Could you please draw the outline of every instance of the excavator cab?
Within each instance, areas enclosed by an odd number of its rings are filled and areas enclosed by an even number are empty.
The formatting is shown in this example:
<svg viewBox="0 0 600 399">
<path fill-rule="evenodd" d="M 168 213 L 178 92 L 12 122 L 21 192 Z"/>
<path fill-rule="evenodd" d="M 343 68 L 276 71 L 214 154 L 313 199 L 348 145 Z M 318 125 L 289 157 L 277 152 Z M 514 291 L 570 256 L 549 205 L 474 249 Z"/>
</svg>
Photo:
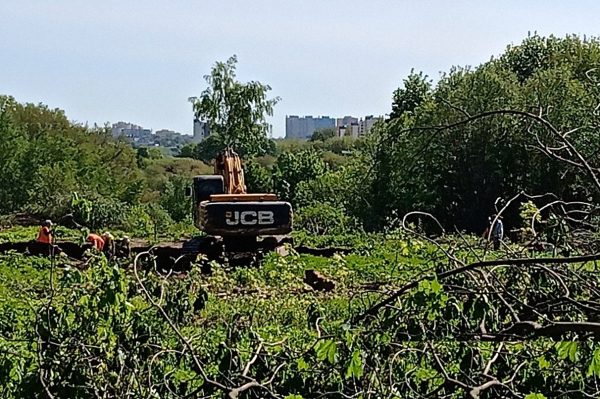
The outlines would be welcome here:
<svg viewBox="0 0 600 399">
<path fill-rule="evenodd" d="M 231 149 L 227 149 L 219 155 L 215 163 L 215 174 L 197 176 L 193 178 L 192 193 L 195 225 L 202 231 L 211 236 L 218 236 L 231 243 L 238 241 L 255 242 L 260 236 L 264 242 L 265 236 L 273 237 L 275 242 L 280 242 L 283 236 L 288 235 L 292 230 L 292 208 L 290 203 L 279 200 L 275 194 L 269 193 L 247 193 L 244 178 L 243 168 L 239 156 Z"/>
</svg>

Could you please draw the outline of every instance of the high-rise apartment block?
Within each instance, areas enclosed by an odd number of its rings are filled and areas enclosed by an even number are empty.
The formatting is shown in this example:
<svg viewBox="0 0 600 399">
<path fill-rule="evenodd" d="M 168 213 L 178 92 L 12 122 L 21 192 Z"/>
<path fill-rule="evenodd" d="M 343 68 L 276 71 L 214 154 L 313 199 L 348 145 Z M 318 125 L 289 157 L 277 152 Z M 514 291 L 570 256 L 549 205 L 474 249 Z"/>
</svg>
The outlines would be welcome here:
<svg viewBox="0 0 600 399">
<path fill-rule="evenodd" d="M 209 126 L 207 122 L 200 121 L 200 120 L 196 118 L 194 119 L 193 130 L 193 137 L 192 142 L 194 143 L 198 143 L 207 138 L 210 134 Z"/>
<path fill-rule="evenodd" d="M 383 118 L 381 117 L 374 117 L 373 115 L 369 115 L 362 119 L 359 123 L 360 128 L 359 133 L 359 135 L 363 135 L 367 134 L 376 123 L 383 120 Z"/>
<path fill-rule="evenodd" d="M 336 124 L 336 120 L 328 116 L 322 116 L 318 117 L 308 116 L 300 117 L 295 115 L 286 116 L 286 138 L 305 139 L 309 139 L 316 130 L 327 128 L 335 128 Z"/>
<path fill-rule="evenodd" d="M 342 118 L 337 118 L 336 121 L 336 127 L 347 126 L 354 124 L 358 124 L 359 120 L 358 118 L 350 116 L 345 116 Z"/>
<path fill-rule="evenodd" d="M 342 137 L 346 136 L 356 138 L 363 135 L 367 134 L 374 125 L 379 121 L 384 119 L 381 117 L 374 117 L 373 115 L 369 115 L 364 118 L 357 118 L 349 116 L 346 116 L 342 118 L 338 118 L 336 125 L 337 136 Z"/>
</svg>

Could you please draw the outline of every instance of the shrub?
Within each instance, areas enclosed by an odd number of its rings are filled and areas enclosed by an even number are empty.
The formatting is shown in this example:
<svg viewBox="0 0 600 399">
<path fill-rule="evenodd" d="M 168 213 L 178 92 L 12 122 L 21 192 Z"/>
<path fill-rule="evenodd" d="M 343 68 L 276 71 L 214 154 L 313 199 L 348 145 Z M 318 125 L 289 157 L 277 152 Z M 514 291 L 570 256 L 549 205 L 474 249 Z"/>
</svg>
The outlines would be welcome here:
<svg viewBox="0 0 600 399">
<path fill-rule="evenodd" d="M 295 213 L 295 224 L 296 228 L 302 229 L 314 234 L 342 234 L 356 227 L 357 223 L 354 219 L 346 215 L 342 209 L 327 203 L 314 203 L 314 204 L 301 208 Z"/>
</svg>

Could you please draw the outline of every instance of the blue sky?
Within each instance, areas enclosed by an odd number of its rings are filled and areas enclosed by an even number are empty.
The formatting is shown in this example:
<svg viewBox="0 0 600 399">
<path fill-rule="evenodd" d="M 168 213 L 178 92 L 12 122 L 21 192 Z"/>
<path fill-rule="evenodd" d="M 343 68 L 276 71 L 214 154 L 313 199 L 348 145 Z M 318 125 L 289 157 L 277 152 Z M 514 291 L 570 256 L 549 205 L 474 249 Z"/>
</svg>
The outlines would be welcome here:
<svg viewBox="0 0 600 399">
<path fill-rule="evenodd" d="M 111 0 L 95 1 L 73 0 L 5 0 L 0 3 L 0 94 L 8 94 L 23 102 L 40 102 L 65 110 L 70 119 L 82 123 L 131 122 L 156 130 L 165 128 L 191 134 L 193 113 L 186 98 L 200 93 L 205 87 L 204 77 L 216 60 L 225 60 L 234 53 L 238 56 L 238 78 L 243 81 L 258 80 L 271 86 L 273 95 L 282 97 L 271 120 L 276 137 L 285 134 L 285 114 L 344 116 L 382 115 L 390 111 L 392 94 L 412 68 L 423 71 L 434 79 L 453 65 L 477 65 L 502 52 L 507 45 L 519 43 L 530 32 L 563 36 L 569 33 L 591 36 L 599 36 L 600 1 L 499 1 L 305 0 Z"/>
</svg>

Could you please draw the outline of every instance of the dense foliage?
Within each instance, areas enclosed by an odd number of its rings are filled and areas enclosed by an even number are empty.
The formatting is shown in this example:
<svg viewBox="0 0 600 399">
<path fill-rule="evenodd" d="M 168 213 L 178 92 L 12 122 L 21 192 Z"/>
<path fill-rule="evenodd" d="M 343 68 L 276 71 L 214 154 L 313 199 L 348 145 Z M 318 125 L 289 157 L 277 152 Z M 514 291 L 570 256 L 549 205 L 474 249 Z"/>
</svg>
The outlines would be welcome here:
<svg viewBox="0 0 600 399">
<path fill-rule="evenodd" d="M 236 59 L 216 64 L 208 78 L 209 88 L 195 101 L 196 111 L 212 121 L 215 134 L 194 148 L 185 151 L 208 164 L 225 145 L 235 145 L 246 157 L 249 188 L 258 191 L 274 191 L 297 206 L 330 202 L 371 231 L 382 228 L 389 218 L 417 209 L 435 214 L 445 227 L 482 232 L 488 216 L 496 211 L 498 198 L 509 198 L 522 191 L 532 194 L 552 193 L 561 200 L 596 200 L 600 184 L 592 175 L 598 161 L 597 118 L 596 105 L 600 102 L 595 65 L 600 61 L 600 45 L 596 39 L 564 38 L 530 36 L 520 45 L 508 47 L 505 53 L 475 68 L 456 67 L 441 76 L 435 85 L 422 73 L 411 73 L 393 95 L 391 119 L 373 129 L 371 136 L 356 140 L 320 134 L 309 142 L 267 140 L 262 122 L 275 103 L 265 97 L 268 87 L 257 82 L 241 83 L 235 80 Z M 136 153 L 123 142 L 113 140 L 103 129 L 90 129 L 70 123 L 62 112 L 41 105 L 21 104 L 3 96 L 0 123 L 1 144 L 0 155 L 4 168 L 0 206 L 3 213 L 25 210 L 48 217 L 67 213 L 73 191 L 92 201 L 123 203 L 133 205 L 158 201 L 175 221 L 184 221 L 190 203 L 181 204 L 184 180 L 198 173 L 210 173 L 211 168 L 184 158 L 173 160 L 147 150 Z M 506 211 L 507 223 L 513 226 L 518 217 L 518 203 Z M 242 130 L 253 137 L 240 136 Z"/>
<path fill-rule="evenodd" d="M 65 211 L 68 207 L 72 191 L 95 197 L 108 197 L 121 201 L 132 201 L 139 196 L 142 188 L 141 176 L 136 165 L 134 151 L 128 143 L 112 139 L 105 129 L 88 129 L 84 127 L 71 124 L 62 111 L 50 109 L 44 105 L 20 104 L 10 97 L 0 97 L 0 161 L 3 171 L 0 177 L 0 212 L 5 213 L 20 209 L 26 209 L 32 212 L 55 215 Z"/>
<path fill-rule="evenodd" d="M 306 186 L 314 189 L 309 196 L 323 197 L 322 191 L 346 194 L 334 196 L 346 215 L 359 220 L 366 229 L 375 230 L 382 228 L 388 219 L 416 209 L 434 214 L 445 227 L 483 232 L 489 216 L 503 206 L 497 199 L 511 197 L 521 192 L 536 194 L 551 193 L 565 201 L 597 199 L 600 183 L 592 174 L 597 171 L 599 143 L 597 139 L 598 117 L 596 110 L 600 94 L 597 88 L 600 45 L 598 40 L 569 36 L 565 38 L 530 36 L 522 44 L 508 47 L 504 53 L 477 67 L 454 67 L 435 83 L 421 73 L 412 72 L 393 94 L 392 111 L 388 120 L 374 128 L 369 136 L 358 140 L 330 137 L 331 132 L 317 132 L 310 142 L 287 140 L 277 142 L 277 147 L 268 152 L 276 157 L 269 165 L 262 165 L 272 174 L 273 188 L 279 195 L 297 205 L 302 203 L 298 198 L 306 198 Z M 329 182 L 344 180 L 345 189 L 339 190 L 339 185 L 324 186 L 322 174 L 304 169 L 301 160 L 314 153 L 308 163 L 320 170 L 318 157 L 327 164 Z M 514 203 L 505 213 L 508 225 L 514 225 L 518 219 L 519 203 Z M 269 188 L 268 180 L 264 175 L 258 188 Z M 264 174 L 265 170 L 250 166 L 251 174 Z"/>
<path fill-rule="evenodd" d="M 486 217 L 493 213 L 496 199 L 510 197 L 522 191 L 538 194 L 550 192 L 564 200 L 598 200 L 598 186 L 580 159 L 584 157 L 592 168 L 597 167 L 600 141 L 596 138 L 599 122 L 596 110 L 600 97 L 597 84 L 600 77 L 597 66 L 600 61 L 600 41 L 593 39 L 543 37 L 531 36 L 520 45 L 510 47 L 501 56 L 475 68 L 455 68 L 444 74 L 433 88 L 423 75 L 411 75 L 394 95 L 393 118 L 377 132 L 371 154 L 373 172 L 366 198 L 372 207 L 369 218 L 378 226 L 394 211 L 402 213 L 417 209 L 434 213 L 448 228 L 454 225 L 474 231 L 483 230 Z M 513 222 L 517 214 L 517 208 L 512 208 L 507 214 Z"/>
<path fill-rule="evenodd" d="M 21 104 L 10 97 L 2 96 L 0 100 L 0 163 L 4 169 L 0 179 L 0 214 L 23 212 L 41 219 L 48 218 L 65 221 L 62 217 L 72 213 L 76 222 L 92 229 L 118 227 L 141 235 L 154 234 L 158 219 L 168 218 L 168 223 L 163 223 L 163 232 L 167 232 L 169 225 L 175 222 L 190 222 L 191 203 L 184 193 L 191 177 L 198 174 L 212 173 L 212 168 L 197 160 L 164 157 L 158 149 L 133 149 L 129 143 L 112 138 L 108 129 L 90 128 L 71 123 L 62 111 L 50 109 L 45 105 Z"/>
<path fill-rule="evenodd" d="M 186 274 L 161 274 L 150 252 L 117 264 L 93 253 L 84 264 L 64 257 L 45 258 L 14 253 L 0 254 L 0 396 L 62 398 L 121 397 L 338 398 L 583 398 L 600 396 L 600 313 L 598 219 L 600 184 L 598 125 L 600 42 L 596 39 L 531 37 L 476 68 L 454 68 L 434 83 L 422 74 L 412 72 L 394 94 L 390 119 L 359 140 L 319 134 L 310 142 L 266 141 L 269 151 L 258 151 L 254 138 L 265 138 L 260 123 L 248 133 L 257 137 L 236 136 L 243 123 L 261 122 L 265 112 L 242 101 L 233 108 L 249 118 L 219 114 L 219 86 L 241 95 L 254 87 L 261 102 L 268 88 L 257 83 L 248 87 L 235 81 L 235 58 L 214 68 L 199 111 L 213 115 L 217 135 L 200 146 L 186 148 L 186 154 L 209 162 L 220 145 L 247 142 L 245 162 L 248 188 L 253 191 L 272 191 L 294 204 L 296 230 L 288 255 L 268 254 L 253 267 L 235 267 L 198 258 Z M 73 212 L 73 218 L 93 229 L 115 224 L 134 236 L 183 235 L 182 228 L 190 226 L 190 203 L 183 194 L 191 176 L 212 170 L 199 160 L 166 158 L 154 150 L 136 151 L 101 130 L 71 124 L 61 112 L 3 97 L 0 109 L 0 160 L 6 171 L 0 178 L 0 214 L 24 210 L 39 217 Z M 496 221 L 485 221 L 492 214 L 504 217 L 506 236 L 493 251 L 489 238 Z M 29 240 L 36 228 L 0 230 L 0 242 Z M 81 240 L 81 231 L 58 228 L 63 235 Z M 309 282 L 316 270 L 327 280 L 320 285 Z M 463 231 L 480 232 L 487 227 L 488 234 L 482 239 Z"/>
</svg>

